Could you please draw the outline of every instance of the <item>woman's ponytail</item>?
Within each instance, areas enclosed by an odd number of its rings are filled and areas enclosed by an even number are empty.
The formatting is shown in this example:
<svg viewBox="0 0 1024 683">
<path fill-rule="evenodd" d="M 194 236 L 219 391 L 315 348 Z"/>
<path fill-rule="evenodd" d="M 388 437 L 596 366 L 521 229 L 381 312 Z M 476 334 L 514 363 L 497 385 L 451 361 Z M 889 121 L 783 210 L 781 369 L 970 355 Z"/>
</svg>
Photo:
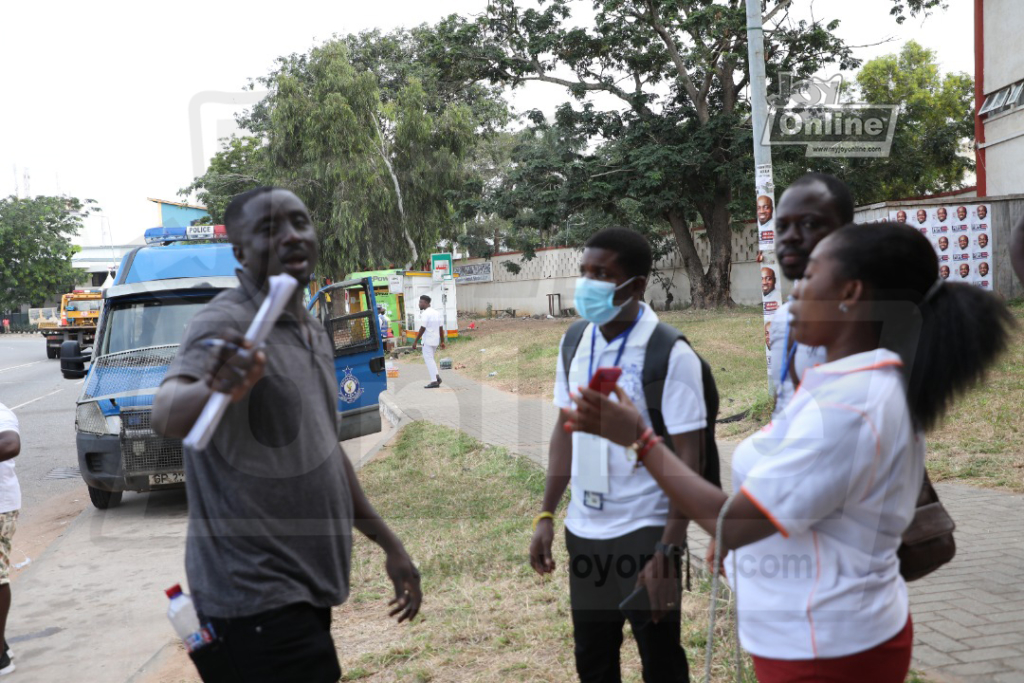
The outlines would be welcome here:
<svg viewBox="0 0 1024 683">
<path fill-rule="evenodd" d="M 908 402 L 916 423 L 925 430 L 933 427 L 944 415 L 954 400 L 984 378 L 985 371 L 1008 346 L 1009 330 L 1016 324 L 1012 314 L 996 295 L 969 284 L 943 282 L 931 297 L 921 302 L 922 324 L 912 368 L 908 368 Z"/>
<path fill-rule="evenodd" d="M 939 278 L 937 256 L 928 239 L 909 226 L 895 223 L 846 226 L 835 233 L 837 256 L 846 277 L 863 281 L 871 287 L 878 317 L 880 345 L 900 354 L 904 361 L 908 403 L 916 426 L 928 430 L 941 420 L 954 399 L 983 379 L 985 371 L 1008 345 L 1010 329 L 1015 325 L 1015 320 L 1005 305 L 996 295 L 969 284 L 946 281 Z"/>
</svg>

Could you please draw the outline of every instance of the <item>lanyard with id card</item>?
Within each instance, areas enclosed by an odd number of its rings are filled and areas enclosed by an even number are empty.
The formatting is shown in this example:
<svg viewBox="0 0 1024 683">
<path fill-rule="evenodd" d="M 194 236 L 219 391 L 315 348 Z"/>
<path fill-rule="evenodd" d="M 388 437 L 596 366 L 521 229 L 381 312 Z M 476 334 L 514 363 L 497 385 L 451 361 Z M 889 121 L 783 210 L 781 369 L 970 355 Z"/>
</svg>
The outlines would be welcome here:
<svg viewBox="0 0 1024 683">
<path fill-rule="evenodd" d="M 576 431 L 573 435 L 573 451 L 577 456 L 576 460 L 577 468 L 573 474 L 579 487 L 585 492 L 584 506 L 599 510 L 603 508 L 603 496 L 610 493 L 610 477 L 609 468 L 610 444 L 605 438 L 595 435 Z M 643 311 L 642 307 L 636 319 L 623 333 L 611 341 L 621 340 L 621 345 L 617 353 L 614 368 L 598 368 L 596 376 L 594 367 L 597 325 L 592 328 L 590 355 L 588 362 L 588 385 L 592 385 L 596 379 L 602 386 L 593 388 L 604 391 L 605 386 L 614 386 L 615 381 L 621 373 L 619 367 L 625 350 L 629 335 L 639 321 Z M 609 372 L 614 369 L 619 372 Z"/>
</svg>

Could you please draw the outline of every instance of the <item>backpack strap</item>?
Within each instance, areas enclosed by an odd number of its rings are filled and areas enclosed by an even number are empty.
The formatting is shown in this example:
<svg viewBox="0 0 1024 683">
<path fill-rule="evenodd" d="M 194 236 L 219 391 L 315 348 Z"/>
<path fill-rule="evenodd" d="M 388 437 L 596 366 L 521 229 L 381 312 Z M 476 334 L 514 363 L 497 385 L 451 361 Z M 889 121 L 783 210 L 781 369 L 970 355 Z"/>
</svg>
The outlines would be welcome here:
<svg viewBox="0 0 1024 683">
<path fill-rule="evenodd" d="M 651 426 L 669 448 L 675 451 L 675 446 L 665 424 L 662 401 L 672 349 L 679 340 L 691 346 L 685 336 L 677 329 L 665 323 L 659 323 L 653 332 L 647 345 L 643 369 L 642 382 Z M 701 375 L 707 419 L 707 423 L 701 440 L 700 473 L 710 482 L 721 488 L 719 459 L 715 436 L 715 429 L 719 408 L 719 396 L 711 369 L 707 362 L 697 354 L 701 367 Z"/>
<path fill-rule="evenodd" d="M 575 356 L 584 333 L 590 323 L 585 320 L 580 320 L 572 324 L 566 332 L 563 340 L 561 349 L 566 385 L 569 385 L 571 363 Z M 573 388 L 569 387 L 570 394 Z"/>
</svg>

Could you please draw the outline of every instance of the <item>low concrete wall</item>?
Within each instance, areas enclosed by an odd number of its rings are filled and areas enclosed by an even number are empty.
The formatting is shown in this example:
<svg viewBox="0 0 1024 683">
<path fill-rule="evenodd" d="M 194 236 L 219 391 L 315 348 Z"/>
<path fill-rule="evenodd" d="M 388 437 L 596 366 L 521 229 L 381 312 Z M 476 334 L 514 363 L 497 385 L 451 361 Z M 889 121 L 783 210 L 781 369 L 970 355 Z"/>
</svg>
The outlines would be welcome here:
<svg viewBox="0 0 1024 683">
<path fill-rule="evenodd" d="M 571 308 L 582 250 L 568 247 L 540 250 L 531 261 L 523 261 L 521 254 L 503 254 L 491 258 L 493 281 L 481 283 L 459 283 L 457 293 L 459 310 L 485 315 L 489 305 L 493 311 L 514 309 L 517 315 L 539 315 L 550 314 L 548 294 L 560 294 L 562 309 Z M 761 302 L 759 265 L 755 260 L 757 253 L 756 231 L 752 223 L 733 235 L 732 297 L 737 303 L 758 306 Z M 671 280 L 672 308 L 680 308 L 690 303 L 690 284 L 677 253 L 657 263 L 658 270 Z M 665 310 L 666 290 L 655 280 L 649 284 L 646 300 L 658 310 Z M 707 242 L 698 232 L 695 237 L 699 256 L 706 260 L 708 256 Z M 484 263 L 484 259 L 457 260 L 456 265 Z M 519 267 L 519 273 L 512 273 L 504 264 L 509 261 Z"/>
<path fill-rule="evenodd" d="M 573 308 L 576 275 L 569 277 L 554 277 L 458 285 L 457 293 L 459 310 L 485 315 L 489 304 L 494 312 L 513 308 L 518 316 L 549 314 L 548 294 L 561 294 L 561 308 Z M 741 263 L 734 263 L 732 269 L 732 297 L 737 303 L 755 306 L 761 304 L 760 267 L 756 262 L 749 261 Z M 690 287 L 688 278 L 682 268 L 674 268 L 664 271 L 672 280 L 672 307 L 677 308 L 690 304 Z M 657 310 L 665 310 L 666 293 L 664 288 L 655 281 L 649 285 L 645 299 Z"/>
</svg>

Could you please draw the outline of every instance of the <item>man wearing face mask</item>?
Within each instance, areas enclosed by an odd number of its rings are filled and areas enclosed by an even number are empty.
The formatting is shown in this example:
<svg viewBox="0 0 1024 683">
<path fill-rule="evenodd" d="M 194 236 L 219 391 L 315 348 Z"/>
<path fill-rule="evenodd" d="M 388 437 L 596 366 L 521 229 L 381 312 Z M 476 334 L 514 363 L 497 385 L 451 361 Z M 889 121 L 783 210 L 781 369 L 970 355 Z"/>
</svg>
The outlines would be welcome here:
<svg viewBox="0 0 1024 683">
<path fill-rule="evenodd" d="M 581 682 L 621 681 L 620 656 L 625 618 L 618 606 L 639 586 L 645 586 L 653 622 L 632 624 L 646 681 L 689 681 L 687 658 L 680 644 L 680 552 L 685 545 L 688 520 L 675 512 L 647 470 L 634 467 L 635 453 L 599 437 L 567 434 L 564 416 L 558 421 L 551 439 L 546 487 L 530 547 L 531 566 L 541 575 L 553 572 L 554 514 L 567 486 L 573 490 L 565 519 L 576 666 Z M 648 411 L 644 388 L 644 365 L 652 362 L 647 348 L 662 349 L 653 341 L 659 318 L 642 300 L 652 265 L 652 252 L 646 239 L 634 231 L 614 227 L 597 233 L 586 243 L 575 293 L 575 308 L 588 323 L 580 323 L 563 337 L 556 374 L 555 406 L 569 408 L 580 385 L 586 386 L 600 367 L 622 368 L 618 384 L 639 407 L 648 425 L 653 425 L 651 413 L 662 416 L 664 432 L 681 460 L 700 466 L 707 417 L 700 360 L 687 343 L 674 337 L 664 346 L 668 369 L 661 394 L 661 411 Z"/>
</svg>

